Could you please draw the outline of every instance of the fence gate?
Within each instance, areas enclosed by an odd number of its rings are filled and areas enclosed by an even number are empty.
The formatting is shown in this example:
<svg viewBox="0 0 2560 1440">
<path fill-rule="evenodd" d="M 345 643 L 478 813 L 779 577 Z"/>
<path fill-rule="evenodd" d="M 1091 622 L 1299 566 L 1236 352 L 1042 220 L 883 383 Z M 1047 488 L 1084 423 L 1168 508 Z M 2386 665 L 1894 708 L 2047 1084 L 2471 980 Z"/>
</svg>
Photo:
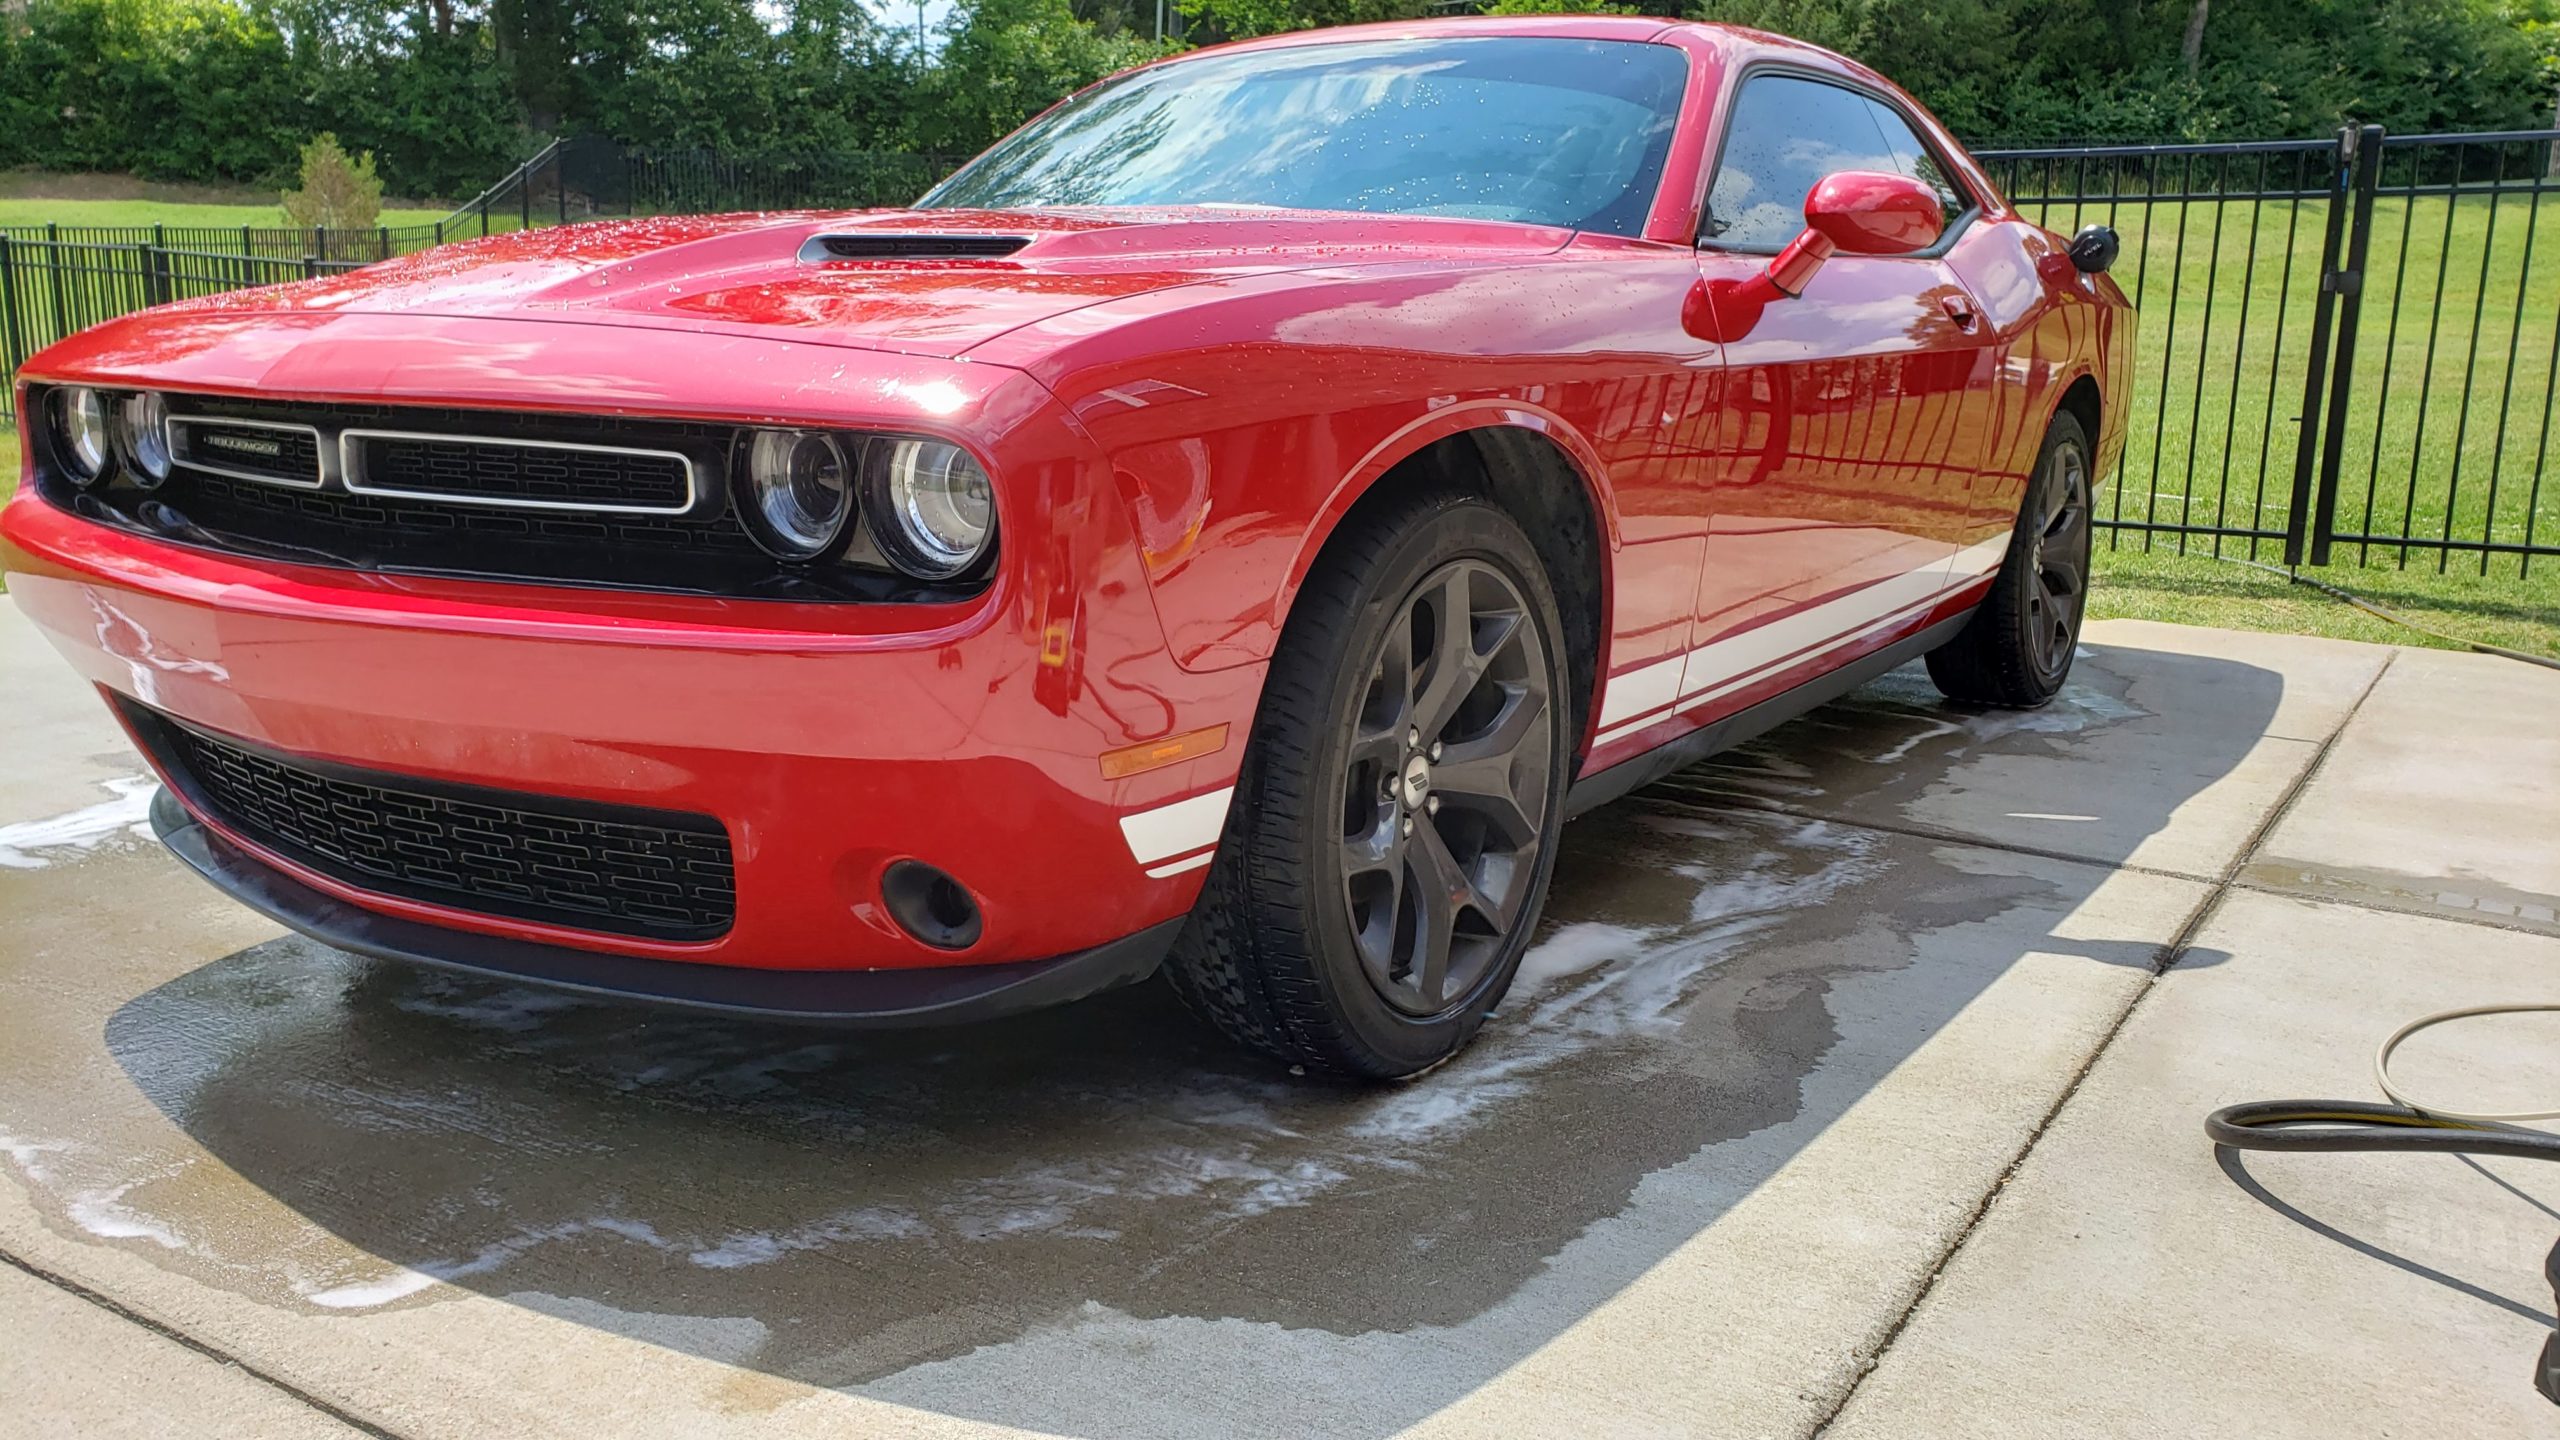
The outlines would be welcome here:
<svg viewBox="0 0 2560 1440">
<path fill-rule="evenodd" d="M 2323 141 L 1983 151 L 1981 158 L 2024 214 L 2063 233 L 2097 220 L 2116 226 L 2125 244 L 2113 273 L 2141 312 L 2127 450 L 2100 519 L 2111 544 L 2280 557 L 2288 564 L 2463 563 L 2524 573 L 2534 556 L 2560 556 L 2560 480 L 2552 464 L 2555 371 L 2560 371 L 2560 263 L 2535 256 L 2543 197 L 2560 194 L 2560 131 L 2394 136 L 2368 125 Z"/>
</svg>

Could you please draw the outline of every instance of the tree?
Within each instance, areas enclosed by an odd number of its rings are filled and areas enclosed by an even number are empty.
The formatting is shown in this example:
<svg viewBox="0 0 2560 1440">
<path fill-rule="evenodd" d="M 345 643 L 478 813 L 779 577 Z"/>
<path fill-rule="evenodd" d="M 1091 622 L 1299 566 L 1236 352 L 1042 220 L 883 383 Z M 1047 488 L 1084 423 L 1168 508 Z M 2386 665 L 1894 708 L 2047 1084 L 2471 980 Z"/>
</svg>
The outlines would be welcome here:
<svg viewBox="0 0 2560 1440">
<path fill-rule="evenodd" d="M 288 220 L 300 228 L 358 229 L 375 227 L 379 220 L 383 187 L 371 151 L 350 158 L 333 133 L 324 131 L 302 147 L 300 168 L 301 186 L 283 193 L 282 201 Z"/>
<path fill-rule="evenodd" d="M 1101 77 L 1179 48 L 1128 34 L 1105 36 L 1092 23 L 1076 19 L 1067 0 L 980 0 L 950 16 L 940 64 L 924 75 L 913 133 L 919 149 L 950 152 L 975 151 L 1062 98 Z"/>
</svg>

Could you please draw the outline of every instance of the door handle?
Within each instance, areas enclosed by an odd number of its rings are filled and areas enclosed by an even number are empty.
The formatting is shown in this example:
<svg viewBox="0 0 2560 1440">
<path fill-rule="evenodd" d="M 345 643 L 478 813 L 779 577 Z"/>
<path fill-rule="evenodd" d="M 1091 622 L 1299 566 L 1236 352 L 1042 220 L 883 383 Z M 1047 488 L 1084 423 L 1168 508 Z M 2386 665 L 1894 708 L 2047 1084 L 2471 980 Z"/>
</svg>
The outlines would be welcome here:
<svg viewBox="0 0 2560 1440">
<path fill-rule="evenodd" d="M 1961 294 L 1950 293 L 1941 299 L 1942 309 L 1960 329 L 1970 330 L 1977 322 L 1977 315 L 1969 299 Z"/>
</svg>

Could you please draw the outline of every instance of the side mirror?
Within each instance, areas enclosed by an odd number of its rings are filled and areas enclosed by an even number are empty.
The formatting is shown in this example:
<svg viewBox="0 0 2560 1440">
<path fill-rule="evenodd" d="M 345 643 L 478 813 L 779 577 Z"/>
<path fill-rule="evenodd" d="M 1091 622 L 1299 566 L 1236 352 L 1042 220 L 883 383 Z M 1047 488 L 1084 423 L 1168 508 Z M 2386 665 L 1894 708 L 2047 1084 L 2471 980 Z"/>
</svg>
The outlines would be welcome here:
<svg viewBox="0 0 2560 1440">
<path fill-rule="evenodd" d="M 2102 273 L 2111 267 L 2117 257 L 2120 246 L 2119 236 L 2112 227 L 2101 224 L 2091 224 L 2078 231 L 2067 248 L 2068 258 L 2078 271 L 2088 274 Z"/>
<path fill-rule="evenodd" d="M 1911 177 L 1886 172 L 1844 171 L 1828 175 L 1811 189 L 1805 202 L 1806 229 L 1770 260 L 1764 272 L 1745 281 L 1719 280 L 1696 295 L 1684 309 L 1684 326 L 1702 338 L 1729 344 L 1751 332 L 1767 303 L 1800 295 L 1826 260 L 1838 252 L 1871 256 L 1905 255 L 1929 248 L 1944 234 L 1944 216 L 1937 193 Z"/>
</svg>

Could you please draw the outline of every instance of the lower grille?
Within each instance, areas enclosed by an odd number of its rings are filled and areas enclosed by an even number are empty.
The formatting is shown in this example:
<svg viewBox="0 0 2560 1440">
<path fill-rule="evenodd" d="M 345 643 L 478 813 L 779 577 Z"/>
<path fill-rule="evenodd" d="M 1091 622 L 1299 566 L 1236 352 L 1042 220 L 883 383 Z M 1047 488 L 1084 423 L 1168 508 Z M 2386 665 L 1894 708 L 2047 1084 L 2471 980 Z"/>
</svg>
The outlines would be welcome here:
<svg viewBox="0 0 2560 1440">
<path fill-rule="evenodd" d="M 127 702 L 126 715 L 185 796 L 227 829 L 298 864 L 365 891 L 496 916 L 657 940 L 700 941 L 726 933 L 734 919 L 734 872 L 728 835 L 711 817 L 610 806 L 416 779 L 288 756 L 208 733 Z"/>
<path fill-rule="evenodd" d="M 351 430 L 346 432 L 349 489 L 375 494 L 581 512 L 684 513 L 696 498 L 693 470 L 685 456 L 671 452 Z"/>
</svg>

